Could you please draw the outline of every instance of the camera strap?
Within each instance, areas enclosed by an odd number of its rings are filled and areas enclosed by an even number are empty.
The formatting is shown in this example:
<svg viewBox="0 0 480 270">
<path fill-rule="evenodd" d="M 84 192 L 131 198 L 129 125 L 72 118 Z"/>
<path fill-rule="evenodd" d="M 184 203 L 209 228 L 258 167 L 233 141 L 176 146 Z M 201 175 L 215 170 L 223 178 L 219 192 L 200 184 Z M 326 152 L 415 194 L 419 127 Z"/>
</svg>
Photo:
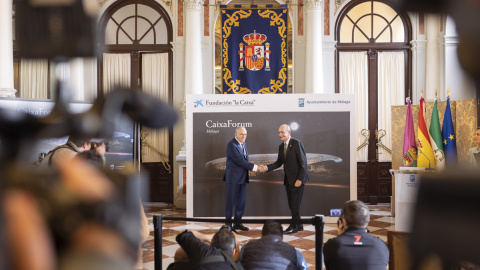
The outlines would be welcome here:
<svg viewBox="0 0 480 270">
<path fill-rule="evenodd" d="M 67 148 L 73 151 L 78 152 L 78 151 L 71 146 L 67 144 L 63 145 L 62 145 L 55 148 L 48 153 L 47 156 L 50 155 L 48 159 L 48 166 L 51 167 L 52 167 L 52 160 L 53 156 L 57 150 Z"/>
</svg>

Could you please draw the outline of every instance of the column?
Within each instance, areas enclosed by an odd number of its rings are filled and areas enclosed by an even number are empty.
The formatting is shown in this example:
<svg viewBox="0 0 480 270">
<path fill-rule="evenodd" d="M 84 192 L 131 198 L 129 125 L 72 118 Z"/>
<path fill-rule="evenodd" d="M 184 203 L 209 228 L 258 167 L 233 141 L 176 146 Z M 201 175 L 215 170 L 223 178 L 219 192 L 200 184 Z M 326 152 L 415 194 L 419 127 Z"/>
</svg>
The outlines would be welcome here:
<svg viewBox="0 0 480 270">
<path fill-rule="evenodd" d="M 409 43 L 411 44 L 412 58 L 412 93 L 411 100 L 418 104 L 421 95 L 421 91 L 425 89 L 425 85 L 426 85 L 425 81 L 426 75 L 425 77 L 426 67 L 426 48 L 427 40 L 413 40 Z"/>
<path fill-rule="evenodd" d="M 185 11 L 186 22 L 185 27 L 185 83 L 184 87 L 186 94 L 203 94 L 202 60 L 201 49 L 201 42 L 203 18 L 201 18 L 201 15 L 203 0 L 185 0 L 183 3 Z"/>
<path fill-rule="evenodd" d="M 323 0 L 305 0 L 305 4 L 304 8 L 306 16 L 306 21 L 305 25 L 306 29 L 306 33 L 305 38 L 306 38 L 305 73 L 305 93 L 323 93 L 323 63 L 322 56 L 323 52 L 322 45 L 323 21 L 323 7 L 324 5 Z"/>
<path fill-rule="evenodd" d="M 12 0 L 2 0 L 0 3 L 0 71 L 0 97 L 15 97 L 16 89 L 15 91 L 14 86 L 13 61 L 13 49 L 12 26 Z"/>
<path fill-rule="evenodd" d="M 439 50 L 437 41 L 439 34 L 439 15 L 433 14 L 425 15 L 426 35 L 427 42 L 426 55 L 425 87 L 424 94 L 426 101 L 433 101 L 435 97 L 435 90 L 439 91 L 440 85 L 440 81 L 439 54 Z"/>
<path fill-rule="evenodd" d="M 203 94 L 203 75 L 202 56 L 201 52 L 202 44 L 201 39 L 203 31 L 202 32 L 203 18 L 201 17 L 203 8 L 203 0 L 183 0 L 183 7 L 185 11 L 185 50 L 184 87 L 185 95 L 190 94 Z M 186 180 L 186 135 L 188 132 L 185 119 L 185 137 L 184 144 L 179 154 L 176 158 L 178 166 L 178 196 L 175 204 L 180 208 L 186 208 L 186 187 L 184 184 L 184 180 Z"/>
<path fill-rule="evenodd" d="M 451 100 L 455 100 L 479 98 L 476 94 L 476 88 L 471 76 L 466 72 L 460 61 L 458 51 L 460 49 L 464 49 L 467 42 L 463 41 L 464 48 L 458 47 L 461 43 L 459 36 L 457 32 L 457 28 L 453 20 L 450 16 L 446 18 L 445 35 L 438 38 L 440 55 L 440 84 L 439 97 L 441 100 L 445 100 L 448 94 L 447 92 L 449 88 Z M 471 49 L 475 50 L 476 48 Z"/>
</svg>

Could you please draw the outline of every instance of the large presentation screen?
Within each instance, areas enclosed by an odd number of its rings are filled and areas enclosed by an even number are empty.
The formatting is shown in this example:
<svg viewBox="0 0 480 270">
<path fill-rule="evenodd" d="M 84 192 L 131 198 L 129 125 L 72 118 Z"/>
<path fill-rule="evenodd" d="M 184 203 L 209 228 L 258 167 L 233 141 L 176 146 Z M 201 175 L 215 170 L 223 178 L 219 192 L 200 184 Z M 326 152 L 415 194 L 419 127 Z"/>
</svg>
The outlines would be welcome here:
<svg viewBox="0 0 480 270">
<path fill-rule="evenodd" d="M 105 154 L 106 160 L 106 169 L 119 170 L 125 168 L 125 162 L 132 162 L 134 159 L 134 124 L 127 116 L 122 116 L 121 125 L 115 127 L 113 137 L 111 138 L 94 138 L 93 141 L 107 141 L 109 144 L 109 151 Z M 49 100 L 12 99 L 0 99 L 0 108 L 11 110 L 19 111 L 40 117 L 44 117 L 49 115 L 55 103 Z M 40 139 L 30 151 L 31 154 L 28 162 L 33 163 L 37 158 L 40 153 L 47 153 L 54 148 L 67 142 L 68 137 L 62 137 L 60 138 L 52 138 Z M 89 110 L 93 103 L 78 102 L 74 102 L 67 105 L 71 113 L 79 113 Z"/>
<path fill-rule="evenodd" d="M 222 181 L 225 173 L 227 143 L 233 139 L 236 127 L 246 127 L 247 133 L 246 144 L 250 163 L 267 165 L 277 161 L 279 145 L 283 143 L 278 136 L 278 130 L 281 124 L 287 124 L 291 127 L 292 137 L 303 142 L 307 157 L 307 168 L 310 182 L 305 185 L 300 214 L 304 216 L 312 216 L 316 214 L 329 215 L 331 209 L 341 208 L 345 201 L 356 197 L 356 181 L 354 96 L 337 94 L 325 95 L 289 94 L 291 95 L 187 95 L 187 217 L 224 217 L 226 184 Z M 250 182 L 247 186 L 245 212 L 244 217 L 279 217 L 290 218 L 290 213 L 284 183 L 284 172 L 282 167 L 270 172 L 250 172 Z"/>
</svg>

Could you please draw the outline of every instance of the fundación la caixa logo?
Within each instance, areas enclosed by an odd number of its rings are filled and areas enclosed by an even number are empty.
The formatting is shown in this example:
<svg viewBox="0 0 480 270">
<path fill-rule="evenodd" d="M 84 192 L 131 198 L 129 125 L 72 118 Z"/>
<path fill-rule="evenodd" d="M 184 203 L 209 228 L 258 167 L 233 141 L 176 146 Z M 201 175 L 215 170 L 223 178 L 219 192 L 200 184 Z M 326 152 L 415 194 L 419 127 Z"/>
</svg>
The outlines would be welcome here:
<svg viewBox="0 0 480 270">
<path fill-rule="evenodd" d="M 196 100 L 194 103 L 194 107 L 200 107 L 198 106 L 204 107 L 204 106 L 202 102 L 203 102 L 203 99 L 199 100 Z"/>
<path fill-rule="evenodd" d="M 255 100 L 248 100 L 244 99 L 240 100 L 212 100 L 206 99 L 205 102 L 205 106 L 204 106 L 203 99 L 199 100 L 194 101 L 194 107 L 196 108 L 201 106 L 201 107 L 219 107 L 240 106 L 255 106 Z"/>
</svg>

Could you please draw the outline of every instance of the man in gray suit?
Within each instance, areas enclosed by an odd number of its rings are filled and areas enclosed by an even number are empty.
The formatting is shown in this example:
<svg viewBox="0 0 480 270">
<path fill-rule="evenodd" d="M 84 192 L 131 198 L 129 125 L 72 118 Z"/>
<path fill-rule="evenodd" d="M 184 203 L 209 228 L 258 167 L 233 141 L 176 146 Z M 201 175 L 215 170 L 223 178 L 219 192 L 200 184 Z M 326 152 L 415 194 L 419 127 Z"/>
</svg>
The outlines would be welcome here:
<svg viewBox="0 0 480 270">
<path fill-rule="evenodd" d="M 291 137 L 291 130 L 289 125 L 284 124 L 280 126 L 278 134 L 283 143 L 279 147 L 277 161 L 267 166 L 267 171 L 269 172 L 275 170 L 283 165 L 285 175 L 284 178 L 284 183 L 287 195 L 288 203 L 292 216 L 292 220 L 290 226 L 283 232 L 286 234 L 291 234 L 299 231 L 303 231 L 303 224 L 300 224 L 300 207 L 305 183 L 309 181 L 307 173 L 307 159 L 303 144 L 298 140 Z M 258 170 L 262 171 L 266 168 L 263 167 Z"/>
</svg>

